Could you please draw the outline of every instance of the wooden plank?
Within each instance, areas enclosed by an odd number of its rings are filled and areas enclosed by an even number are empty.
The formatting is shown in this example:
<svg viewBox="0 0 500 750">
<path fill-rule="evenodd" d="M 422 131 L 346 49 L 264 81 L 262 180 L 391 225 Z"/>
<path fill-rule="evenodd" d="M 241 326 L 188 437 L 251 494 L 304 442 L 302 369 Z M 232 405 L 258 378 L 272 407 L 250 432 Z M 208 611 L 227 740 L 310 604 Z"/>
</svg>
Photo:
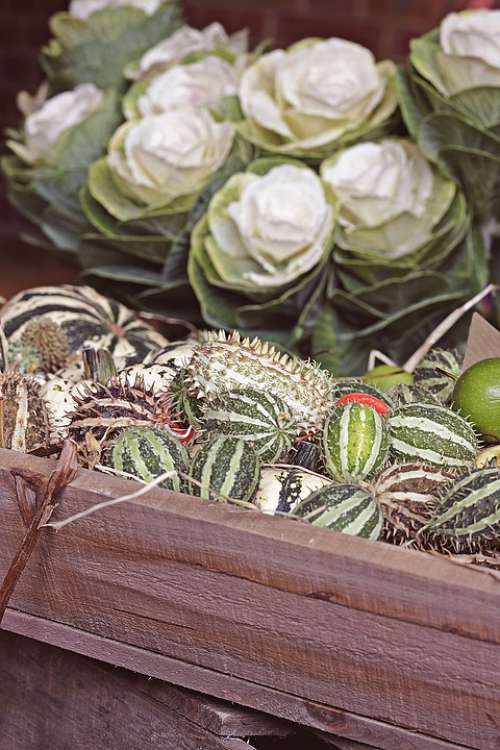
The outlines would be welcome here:
<svg viewBox="0 0 500 750">
<path fill-rule="evenodd" d="M 194 720 L 178 711 L 175 701 L 170 705 L 158 700 L 147 679 L 77 655 L 20 637 L 4 633 L 0 637 L 0 706 L 0 750 L 38 750 L 49 747 L 53 750 L 65 750 L 69 747 L 99 748 L 137 750 L 197 750 L 201 747 L 208 750 L 251 750 L 251 745 L 242 742 L 217 736 Z M 175 695 L 175 688 L 164 686 L 171 695 Z"/>
<path fill-rule="evenodd" d="M 195 685 L 196 667 L 258 685 L 261 697 L 254 707 L 269 711 L 262 686 L 277 691 L 278 701 L 284 694 L 408 730 L 438 740 L 483 750 L 497 750 L 500 739 L 500 674 L 499 581 L 483 572 L 464 570 L 448 561 L 319 530 L 301 524 L 155 491 L 139 502 L 117 506 L 78 522 L 56 535 L 49 533 L 32 560 L 11 604 L 15 608 L 138 648 L 135 670 L 150 674 L 167 657 L 191 670 L 190 687 L 217 695 L 215 689 Z M 52 463 L 0 451 L 0 512 L 5 520 L 0 551 L 0 571 L 6 568 L 21 533 L 21 521 L 13 493 L 11 470 L 29 470 L 39 479 L 49 471 Z M 84 472 L 64 494 L 60 515 L 69 515 L 97 501 L 101 494 L 115 497 L 130 491 L 130 483 Z M 400 747 L 362 739 L 351 738 L 380 747 Z M 239 703 L 251 705 L 247 697 Z"/>
<path fill-rule="evenodd" d="M 91 654 L 94 658 L 132 670 L 170 681 L 188 688 L 193 687 L 224 699 L 267 711 L 275 716 L 332 734 L 332 743 L 340 738 L 349 738 L 354 742 L 383 750 L 444 750 L 470 750 L 468 748 L 359 716 L 240 680 L 232 676 L 219 674 L 197 667 L 113 641 L 57 623 L 10 610 L 3 625 L 12 632 L 83 654 Z"/>
</svg>

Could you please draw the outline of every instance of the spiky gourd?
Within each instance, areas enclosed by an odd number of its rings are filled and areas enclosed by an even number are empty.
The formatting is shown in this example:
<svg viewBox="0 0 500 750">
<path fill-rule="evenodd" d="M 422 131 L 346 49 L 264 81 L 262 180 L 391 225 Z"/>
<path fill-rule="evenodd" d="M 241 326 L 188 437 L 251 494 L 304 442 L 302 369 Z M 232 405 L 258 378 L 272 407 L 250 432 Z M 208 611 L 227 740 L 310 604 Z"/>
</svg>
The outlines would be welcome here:
<svg viewBox="0 0 500 750">
<path fill-rule="evenodd" d="M 34 320 L 50 320 L 58 326 L 67 339 L 71 352 L 77 352 L 88 346 L 108 349 L 116 359 L 117 365 L 122 366 L 142 362 L 145 356 L 152 350 L 156 350 L 167 344 L 166 339 L 146 322 L 141 321 L 137 314 L 120 303 L 103 296 L 90 287 L 82 286 L 61 285 L 61 286 L 38 287 L 21 292 L 10 300 L 0 311 L 0 318 L 9 346 L 20 342 Z"/>
<path fill-rule="evenodd" d="M 155 395 L 152 389 L 146 388 L 143 382 L 137 381 L 132 385 L 113 379 L 106 385 L 86 381 L 72 390 L 75 406 L 70 418 L 68 434 L 77 444 L 82 462 L 91 466 L 99 462 L 99 453 L 109 446 L 110 442 L 114 440 L 118 432 L 129 427 L 167 427 L 173 419 L 166 403 Z"/>
<path fill-rule="evenodd" d="M 322 439 L 322 454 L 326 470 L 331 477 L 338 481 L 349 481 L 369 478 L 384 464 L 388 451 L 388 432 L 385 419 L 376 411 L 367 405 L 355 403 L 350 403 L 334 409 L 325 423 Z"/>
<path fill-rule="evenodd" d="M 177 492 L 183 491 L 185 482 L 183 477 L 188 469 L 188 455 L 186 449 L 175 437 L 164 430 L 148 427 L 133 427 L 122 430 L 110 449 L 104 453 L 104 464 L 116 470 L 136 477 L 148 484 L 167 472 L 171 474 L 159 484 L 162 488 Z"/>
<path fill-rule="evenodd" d="M 68 338 L 61 327 L 53 320 L 48 317 L 36 317 L 27 323 L 19 339 L 9 346 L 9 361 L 18 371 L 27 373 L 41 371 L 48 374 L 56 372 L 71 365 L 77 357 L 71 350 Z"/>
<path fill-rule="evenodd" d="M 281 399 L 271 394 L 249 388 L 245 388 L 221 394 L 211 401 L 207 401 L 203 413 L 203 428 L 206 433 L 213 434 L 229 435 L 251 444 L 263 461 L 272 463 L 284 458 L 291 448 L 297 433 L 297 427 Z"/>
<path fill-rule="evenodd" d="M 17 373 L 8 371 L 0 374 L 0 447 L 22 452 L 30 452 L 49 447 L 51 430 L 50 415 L 41 392 L 41 386 L 34 378 Z"/>
<path fill-rule="evenodd" d="M 374 397 L 382 401 L 391 409 L 394 407 L 394 402 L 391 394 L 385 392 L 371 384 L 355 378 L 348 378 L 346 379 L 335 381 L 334 399 L 337 400 L 351 393 L 363 393 Z"/>
<path fill-rule="evenodd" d="M 265 393 L 270 393 L 282 400 L 292 416 L 305 432 L 320 430 L 331 406 L 334 382 L 331 376 L 316 365 L 282 353 L 267 342 L 257 339 L 243 339 L 235 332 L 227 335 L 223 332 L 208 335 L 208 340 L 196 349 L 188 366 L 186 376 L 187 395 L 195 399 L 213 398 L 223 391 L 244 387 L 250 387 Z"/>
<path fill-rule="evenodd" d="M 201 447 L 192 461 L 190 472 L 189 490 L 191 494 L 206 499 L 218 500 L 228 498 L 245 501 L 251 501 L 259 480 L 261 466 L 259 457 L 253 448 L 247 443 L 232 437 L 222 436 Z"/>
<path fill-rule="evenodd" d="M 373 495 L 366 489 L 354 484 L 332 484 L 313 493 L 303 501 L 293 510 L 291 514 L 305 519 L 315 526 L 327 528 L 344 533 L 362 537 L 373 540 L 379 540 L 383 527 L 383 515 Z"/>
<path fill-rule="evenodd" d="M 383 539 L 394 544 L 402 545 L 410 542 L 417 543 L 417 535 L 430 520 L 438 503 L 439 494 L 452 480 L 454 472 L 435 466 L 425 466 L 417 464 L 396 464 L 386 468 L 376 476 L 371 485 L 371 489 L 384 515 L 384 530 Z"/>
<path fill-rule="evenodd" d="M 279 465 L 271 467 L 263 467 L 260 479 L 253 501 L 260 510 L 267 514 L 288 513 L 292 510 L 303 500 L 320 488 L 330 485 L 332 481 L 323 476 L 299 467 L 284 465 Z"/>
<path fill-rule="evenodd" d="M 436 348 L 431 350 L 421 362 L 414 372 L 414 381 L 416 385 L 423 388 L 430 393 L 442 404 L 448 404 L 452 396 L 456 380 L 460 376 L 461 368 L 455 351 L 450 351 L 443 349 Z"/>
<path fill-rule="evenodd" d="M 404 404 L 413 403 L 427 403 L 440 405 L 440 401 L 429 391 L 422 387 L 411 384 L 400 384 L 390 391 L 391 396 L 396 406 L 400 406 Z"/>
<path fill-rule="evenodd" d="M 500 550 L 500 471 L 496 468 L 488 468 L 473 471 L 455 482 L 447 489 L 433 517 L 426 527 L 425 531 L 431 543 L 456 552 L 472 552 L 486 550 Z"/>
<path fill-rule="evenodd" d="M 445 407 L 428 403 L 409 403 L 400 407 L 388 418 L 392 451 L 400 462 L 415 462 L 440 466 L 447 466 L 458 469 L 464 469 L 473 465 L 478 447 L 478 440 L 473 428 L 464 418 Z"/>
</svg>

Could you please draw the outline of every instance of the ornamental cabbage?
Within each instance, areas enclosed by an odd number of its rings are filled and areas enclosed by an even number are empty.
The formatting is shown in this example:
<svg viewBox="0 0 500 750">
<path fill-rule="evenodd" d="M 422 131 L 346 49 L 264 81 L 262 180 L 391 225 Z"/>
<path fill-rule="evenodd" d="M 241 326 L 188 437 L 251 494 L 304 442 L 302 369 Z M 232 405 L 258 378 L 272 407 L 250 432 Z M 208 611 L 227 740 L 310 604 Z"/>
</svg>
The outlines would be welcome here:
<svg viewBox="0 0 500 750">
<path fill-rule="evenodd" d="M 125 86 L 124 67 L 139 58 L 159 41 L 168 37 L 180 27 L 182 20 L 178 0 L 90 0 L 74 0 L 68 13 L 57 13 L 50 19 L 50 26 L 53 37 L 42 50 L 41 61 L 52 90 L 59 91 L 72 88 L 81 83 L 93 83 L 101 89 L 123 90 Z"/>
<path fill-rule="evenodd" d="M 307 39 L 286 50 L 277 50 L 262 56 L 248 68 L 242 77 L 240 89 L 240 101 L 245 120 L 241 128 L 243 135 L 256 145 L 269 152 L 314 158 L 321 158 L 347 143 L 380 135 L 394 128 L 394 116 L 398 106 L 395 87 L 395 66 L 389 61 L 376 64 L 372 52 L 359 45 L 342 39 L 332 38 L 327 40 Z"/>
<path fill-rule="evenodd" d="M 157 115 L 151 115 L 140 120 L 127 123 L 121 126 L 110 141 L 107 159 L 99 162 L 91 168 L 89 176 L 89 188 L 94 198 L 98 201 L 117 219 L 121 221 L 137 218 L 151 210 L 156 212 L 162 209 L 189 209 L 206 187 L 211 178 L 224 162 L 232 147 L 235 128 L 229 123 L 217 123 L 205 109 L 184 108 Z"/>
<path fill-rule="evenodd" d="M 190 107 L 201 107 L 217 109 L 226 97 L 236 96 L 238 86 L 238 68 L 218 56 L 211 55 L 193 63 L 175 65 L 155 77 L 142 79 L 133 86 L 124 99 L 124 115 L 129 119 L 163 113 L 175 109 Z"/>
<path fill-rule="evenodd" d="M 437 29 L 411 42 L 410 66 L 399 73 L 399 87 L 402 111 L 407 127 L 427 157 L 461 185 L 479 218 L 484 221 L 497 216 L 500 208 L 500 11 L 470 11 L 448 15 Z"/>
<path fill-rule="evenodd" d="M 172 35 L 164 39 L 147 51 L 138 62 L 132 63 L 126 69 L 127 76 L 132 79 L 138 79 L 167 70 L 171 66 L 192 58 L 200 54 L 219 53 L 223 55 L 231 62 L 241 56 L 246 54 L 248 50 L 248 30 L 243 30 L 229 36 L 220 23 L 212 23 L 203 30 L 199 30 L 186 25 L 182 27 Z"/>
<path fill-rule="evenodd" d="M 338 208 L 338 228 L 323 308 L 316 325 L 313 349 L 325 364 L 346 372 L 366 367 L 366 357 L 370 348 L 381 349 L 400 362 L 418 344 L 419 336 L 433 318 L 478 292 L 487 281 L 487 261 L 480 238 L 473 228 L 464 195 L 452 180 L 443 176 L 435 166 L 427 161 L 417 146 L 409 140 L 390 138 L 375 142 L 360 143 L 337 153 L 321 164 L 321 176 L 330 189 Z"/>
<path fill-rule="evenodd" d="M 119 100 L 114 92 L 103 93 L 92 84 L 84 84 L 45 101 L 43 93 L 32 98 L 24 92 L 18 98 L 24 108 L 25 120 L 20 131 L 10 131 L 8 145 L 14 155 L 2 158 L 2 169 L 7 178 L 9 200 L 29 219 L 40 228 L 42 235 L 25 233 L 25 237 L 38 244 L 51 244 L 60 249 L 77 252 L 81 246 L 81 235 L 91 229 L 81 209 L 79 193 L 86 179 L 88 167 L 104 153 L 109 139 L 121 120 Z"/>
<path fill-rule="evenodd" d="M 211 200 L 206 214 L 194 230 L 189 265 L 189 277 L 202 309 L 204 320 L 215 326 L 246 328 L 269 326 L 279 338 L 291 341 L 300 337 L 300 314 L 306 311 L 315 287 L 315 283 L 331 252 L 335 220 L 335 213 L 329 192 L 317 174 L 300 162 L 265 160 L 256 161 L 245 173 L 235 174 Z"/>
</svg>

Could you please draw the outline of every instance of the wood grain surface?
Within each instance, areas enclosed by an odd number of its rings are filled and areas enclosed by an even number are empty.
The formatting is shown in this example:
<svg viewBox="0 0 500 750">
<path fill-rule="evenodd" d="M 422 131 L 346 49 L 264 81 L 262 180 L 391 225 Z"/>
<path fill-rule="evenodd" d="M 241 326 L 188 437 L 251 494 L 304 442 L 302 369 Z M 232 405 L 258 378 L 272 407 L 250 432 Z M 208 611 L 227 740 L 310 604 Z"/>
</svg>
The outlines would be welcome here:
<svg viewBox="0 0 500 750">
<path fill-rule="evenodd" d="M 312 528 L 308 526 L 155 490 L 139 501 L 118 505 L 42 538 L 11 602 L 13 609 L 31 616 L 23 622 L 32 637 L 62 639 L 52 629 L 60 623 L 70 626 L 65 647 L 160 678 L 380 748 L 425 748 L 439 750 L 454 745 L 482 750 L 498 750 L 500 743 L 500 582 L 485 572 L 463 569 L 449 561 Z M 15 497 L 12 470 L 31 476 L 35 485 L 52 469 L 53 462 L 0 450 L 0 511 L 1 515 L 0 574 L 6 569 L 24 527 Z M 131 483 L 84 471 L 63 494 L 57 517 L 65 517 L 107 497 L 129 493 Z M 24 627 L 14 611 L 5 620 L 6 628 Z"/>
<path fill-rule="evenodd" d="M 65 750 L 70 747 L 97 750 L 101 748 L 133 750 L 197 750 L 201 747 L 208 750 L 227 750 L 241 746 L 251 750 L 251 745 L 243 744 L 242 739 L 251 736 L 284 736 L 291 733 L 290 727 L 263 715 L 235 707 L 62 650 L 4 632 L 0 636 L 0 750 Z"/>
</svg>

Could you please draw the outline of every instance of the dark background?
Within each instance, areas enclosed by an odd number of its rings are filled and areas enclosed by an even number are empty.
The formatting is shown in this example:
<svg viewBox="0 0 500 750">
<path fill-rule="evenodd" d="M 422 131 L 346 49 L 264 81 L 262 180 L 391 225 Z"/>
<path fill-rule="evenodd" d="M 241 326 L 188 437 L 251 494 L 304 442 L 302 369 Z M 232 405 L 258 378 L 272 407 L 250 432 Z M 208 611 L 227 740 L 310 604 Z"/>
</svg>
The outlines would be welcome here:
<svg viewBox="0 0 500 750">
<path fill-rule="evenodd" d="M 253 44 L 265 38 L 273 39 L 278 46 L 285 46 L 305 36 L 338 36 L 358 42 L 372 49 L 378 59 L 389 57 L 401 62 L 406 55 L 409 40 L 432 28 L 446 13 L 473 5 L 500 6 L 500 2 L 456 0 L 185 0 L 183 4 L 188 23 L 200 28 L 217 19 L 230 31 L 250 27 Z M 18 118 L 15 101 L 17 92 L 22 89 L 34 91 L 42 79 L 37 58 L 39 48 L 49 39 L 47 21 L 51 14 L 67 8 L 66 0 L 0 0 L 0 129 L 16 124 Z M 57 260 L 45 257 L 17 239 L 20 223 L 14 212 L 6 203 L 2 184 L 0 195 L 0 294 L 7 295 L 18 289 L 49 279 L 55 283 L 75 277 L 75 273 Z"/>
</svg>

